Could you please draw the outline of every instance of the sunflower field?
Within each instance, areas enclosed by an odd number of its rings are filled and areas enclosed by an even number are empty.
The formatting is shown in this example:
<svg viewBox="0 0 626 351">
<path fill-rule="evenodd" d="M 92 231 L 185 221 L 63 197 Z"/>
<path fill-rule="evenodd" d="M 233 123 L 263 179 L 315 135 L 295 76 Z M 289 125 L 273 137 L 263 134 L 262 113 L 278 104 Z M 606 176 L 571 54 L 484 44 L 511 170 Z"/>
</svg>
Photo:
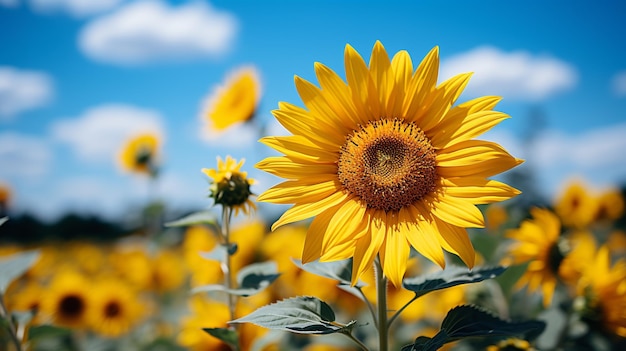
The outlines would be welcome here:
<svg viewBox="0 0 626 351">
<path fill-rule="evenodd" d="M 626 348 L 626 240 L 623 189 L 616 187 L 597 191 L 581 180 L 562 185 L 557 198 L 549 202 L 523 196 L 532 177 L 515 168 L 525 161 L 494 142 L 480 139 L 481 135 L 511 117 L 497 108 L 500 96 L 485 96 L 463 101 L 459 99 L 472 74 L 460 73 L 439 83 L 439 46 L 425 53 L 390 52 L 377 40 L 369 53 L 359 53 L 350 45 L 344 46 L 344 72 L 336 72 L 319 61 L 314 64 L 315 81 L 295 76 L 295 88 L 301 101 L 279 102 L 272 115 L 289 134 L 272 136 L 259 127 L 259 146 L 276 153 L 253 165 L 224 153 L 212 162 L 196 166 L 209 185 L 196 191 L 207 196 L 206 209 L 173 214 L 159 197 L 151 198 L 139 212 L 141 223 L 112 237 L 67 239 L 63 234 L 32 242 L 15 241 L 26 222 L 11 215 L 9 187 L 0 188 L 0 303 L 0 349 L 9 351 L 142 350 L 241 350 L 346 350 L 621 350 Z M 255 126 L 261 92 L 256 69 L 245 67 L 230 74 L 205 106 L 205 125 L 216 133 L 241 123 Z M 120 168 L 157 188 L 166 160 L 162 159 L 159 136 L 148 132 L 130 137 L 115 156 Z M 250 172 L 254 168 L 276 177 L 276 184 L 260 190 Z M 258 208 L 269 205 L 287 205 L 278 217 L 268 219 Z"/>
</svg>

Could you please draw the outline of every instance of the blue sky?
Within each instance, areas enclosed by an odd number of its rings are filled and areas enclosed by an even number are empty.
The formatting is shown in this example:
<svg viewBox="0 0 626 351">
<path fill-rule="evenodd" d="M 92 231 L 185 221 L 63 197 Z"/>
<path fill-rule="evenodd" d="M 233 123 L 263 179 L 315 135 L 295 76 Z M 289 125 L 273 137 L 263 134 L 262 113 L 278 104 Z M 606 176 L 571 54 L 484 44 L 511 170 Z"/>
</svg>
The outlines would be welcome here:
<svg viewBox="0 0 626 351">
<path fill-rule="evenodd" d="M 120 172 L 114 160 L 121 143 L 129 134 L 147 128 L 163 135 L 163 173 L 156 188 L 172 209 L 211 205 L 206 197 L 207 181 L 199 169 L 214 166 L 216 156 L 246 157 L 246 169 L 259 181 L 254 190 L 258 193 L 279 180 L 252 169 L 255 163 L 273 152 L 255 141 L 260 137 L 250 127 L 238 126 L 221 135 L 202 137 L 199 115 L 204 101 L 233 69 L 253 65 L 261 75 L 262 93 L 257 119 L 269 134 L 282 133 L 270 113 L 281 100 L 301 105 L 293 83 L 294 74 L 315 82 L 313 62 L 323 62 L 343 76 L 343 50 L 347 42 L 367 58 L 376 39 L 382 42 L 390 54 L 407 49 L 416 64 L 434 45 L 440 46 L 441 79 L 470 70 L 475 73 L 460 101 L 479 95 L 503 95 L 498 109 L 512 115 L 483 138 L 499 142 L 538 171 L 538 185 L 548 198 L 555 196 L 568 180 L 578 177 L 599 190 L 626 182 L 626 48 L 626 4 L 619 1 L 534 1 L 514 2 L 492 1 L 251 1 L 0 0 L 0 181 L 12 188 L 11 208 L 18 213 L 26 211 L 51 219 L 69 210 L 115 217 L 146 201 L 150 187 L 143 179 Z M 531 111 L 539 111 L 546 121 L 532 148 L 522 146 Z"/>
</svg>

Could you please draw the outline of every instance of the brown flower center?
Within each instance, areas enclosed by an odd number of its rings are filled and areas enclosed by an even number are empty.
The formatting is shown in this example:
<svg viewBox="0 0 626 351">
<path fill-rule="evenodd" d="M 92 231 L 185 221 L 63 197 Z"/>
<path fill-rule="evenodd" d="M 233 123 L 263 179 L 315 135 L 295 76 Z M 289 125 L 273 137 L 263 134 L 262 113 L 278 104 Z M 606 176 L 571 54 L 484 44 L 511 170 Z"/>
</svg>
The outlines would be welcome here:
<svg viewBox="0 0 626 351">
<path fill-rule="evenodd" d="M 104 313 L 107 318 L 114 318 L 120 315 L 121 313 L 121 308 L 120 304 L 116 301 L 109 301 L 104 307 Z"/>
<path fill-rule="evenodd" d="M 436 153 L 423 131 L 413 123 L 407 123 L 400 119 L 384 119 L 376 121 L 372 121 L 350 134 L 341 149 L 338 164 L 338 176 L 345 189 L 349 192 L 357 196 L 370 208 L 388 211 L 398 211 L 402 208 L 414 203 L 435 190 L 438 177 L 436 170 Z"/>
<path fill-rule="evenodd" d="M 71 319 L 80 317 L 83 313 L 85 309 L 85 303 L 82 297 L 77 295 L 69 294 L 60 299 L 58 307 L 58 312 L 62 318 L 69 318 Z"/>
</svg>

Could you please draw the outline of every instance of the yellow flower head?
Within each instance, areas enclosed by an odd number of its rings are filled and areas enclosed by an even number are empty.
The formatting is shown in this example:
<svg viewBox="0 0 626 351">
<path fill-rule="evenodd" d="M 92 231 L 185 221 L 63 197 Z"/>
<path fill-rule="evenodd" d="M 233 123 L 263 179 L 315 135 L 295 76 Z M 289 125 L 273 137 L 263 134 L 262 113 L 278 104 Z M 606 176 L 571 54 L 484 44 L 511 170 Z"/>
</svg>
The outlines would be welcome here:
<svg viewBox="0 0 626 351">
<path fill-rule="evenodd" d="M 626 337 L 626 262 L 623 258 L 611 265 L 610 250 L 605 244 L 598 251 L 593 261 L 588 266 L 579 282 L 578 291 L 580 298 L 578 301 L 584 301 L 577 306 L 582 309 L 584 319 L 595 324 L 594 327 L 599 327 L 616 334 L 622 337 Z"/>
<path fill-rule="evenodd" d="M 491 345 L 486 348 L 486 351 L 535 351 L 536 349 L 527 341 L 522 339 L 514 338 L 509 338 L 499 342 L 495 345 Z"/>
<path fill-rule="evenodd" d="M 119 156 L 120 166 L 125 171 L 153 176 L 157 175 L 158 167 L 158 158 L 159 138 L 154 134 L 141 134 L 135 136 L 126 142 Z"/>
<path fill-rule="evenodd" d="M 72 270 L 62 270 L 57 272 L 49 286 L 45 291 L 42 301 L 41 308 L 44 315 L 52 318 L 53 324 L 72 328 L 84 328 L 86 325 L 88 312 L 92 305 L 92 291 L 90 282 L 82 275 Z"/>
<path fill-rule="evenodd" d="M 544 306 L 550 305 L 557 283 L 557 279 L 561 270 L 569 248 L 568 242 L 560 237 L 561 223 L 556 215 L 546 209 L 532 208 L 531 213 L 533 218 L 523 222 L 518 229 L 508 230 L 506 237 L 516 240 L 509 252 L 509 256 L 503 261 L 503 265 L 529 263 L 527 268 L 515 287 L 520 288 L 528 284 L 528 291 L 533 292 L 542 289 Z"/>
<path fill-rule="evenodd" d="M 555 211 L 560 218 L 564 226 L 578 228 L 583 228 L 588 227 L 594 219 L 597 212 L 597 201 L 590 193 L 588 189 L 579 180 L 571 183 L 565 188 L 563 193 L 558 197 L 555 203 Z"/>
<path fill-rule="evenodd" d="M 247 173 L 240 170 L 246 160 L 242 159 L 238 162 L 230 156 L 226 156 L 225 162 L 218 155 L 217 159 L 218 165 L 217 169 L 211 169 L 203 168 L 202 172 L 212 179 L 210 187 L 210 197 L 213 198 L 215 203 L 231 207 L 235 209 L 235 214 L 242 210 L 244 214 L 248 215 L 251 209 L 255 210 L 256 206 L 250 198 L 252 194 L 250 187 L 254 183 L 254 179 L 248 178 Z"/>
<path fill-rule="evenodd" d="M 245 122 L 253 118 L 259 102 L 260 101 L 261 91 L 259 75 L 257 71 L 254 67 L 243 67 L 230 74 L 227 78 L 225 83 L 217 88 L 208 98 L 202 115 L 207 121 L 208 127 L 217 131 L 222 131 L 236 123 Z"/>
<path fill-rule="evenodd" d="M 345 49 L 346 83 L 332 70 L 320 63 L 314 64 L 320 88 L 299 77 L 295 77 L 295 84 L 305 108 L 282 102 L 273 114 L 293 136 L 265 137 L 260 141 L 285 155 L 278 157 L 270 157 L 257 164 L 258 168 L 288 180 L 269 189 L 259 196 L 259 201 L 292 205 L 272 227 L 313 217 L 304 245 L 303 258 L 304 263 L 315 260 L 330 261 L 353 257 L 353 284 L 364 273 L 378 255 L 385 274 L 395 286 L 401 286 L 411 246 L 428 258 L 443 267 L 445 263 L 443 250 L 456 254 L 470 267 L 474 264 L 474 251 L 465 227 L 484 227 L 484 217 L 476 205 L 506 200 L 520 193 L 504 183 L 486 179 L 522 163 L 495 143 L 473 139 L 510 116 L 492 110 L 501 98 L 492 96 L 483 97 L 453 106 L 472 74 L 460 74 L 437 85 L 439 62 L 438 47 L 433 48 L 416 70 L 407 51 L 399 51 L 391 60 L 380 42 L 376 42 L 368 65 L 349 44 Z"/>
<path fill-rule="evenodd" d="M 623 215 L 625 206 L 624 199 L 619 189 L 611 189 L 606 191 L 599 196 L 597 200 L 597 206 L 596 213 L 594 218 L 596 221 L 615 220 L 619 219 Z"/>
<path fill-rule="evenodd" d="M 139 299 L 136 291 L 135 291 L 121 281 L 113 278 L 103 278 L 89 289 L 93 295 L 93 307 L 89 310 L 88 321 L 91 328 L 99 334 L 108 337 L 117 337 L 128 333 L 138 322 L 142 317 L 145 311 L 143 305 Z"/>
</svg>

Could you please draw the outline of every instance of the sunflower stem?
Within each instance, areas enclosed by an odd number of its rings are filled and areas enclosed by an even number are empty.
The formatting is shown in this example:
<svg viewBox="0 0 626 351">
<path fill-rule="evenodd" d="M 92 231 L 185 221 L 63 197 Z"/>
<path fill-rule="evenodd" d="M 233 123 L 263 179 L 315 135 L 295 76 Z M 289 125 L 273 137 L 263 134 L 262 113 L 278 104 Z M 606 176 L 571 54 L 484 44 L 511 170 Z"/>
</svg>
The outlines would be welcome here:
<svg viewBox="0 0 626 351">
<path fill-rule="evenodd" d="M 357 286 L 358 287 L 355 287 L 360 294 L 369 310 L 371 315 L 374 322 L 375 327 L 378 329 L 378 321 L 376 313 L 372 304 L 367 297 L 361 288 Z"/>
<path fill-rule="evenodd" d="M 369 351 L 368 347 L 362 342 L 357 338 L 355 336 L 348 332 L 349 333 L 342 333 L 345 335 L 351 339 L 351 340 L 357 344 L 360 349 L 365 351 Z"/>
<path fill-rule="evenodd" d="M 376 282 L 377 291 L 378 317 L 379 346 L 379 351 L 388 351 L 388 332 L 387 309 L 387 279 L 384 275 L 384 273 L 378 257 L 375 260 Z"/>
<path fill-rule="evenodd" d="M 228 290 L 232 289 L 232 271 L 231 267 L 230 240 L 230 221 L 232 214 L 232 208 L 229 206 L 223 206 L 222 217 L 222 234 L 225 246 L 228 252 L 227 252 L 225 260 L 223 267 L 225 278 L 225 286 Z M 228 292 L 228 303 L 230 318 L 229 320 L 235 320 L 235 315 L 236 297 Z M 233 327 L 237 330 L 237 323 Z M 238 344 L 236 349 L 239 349 Z"/>
<path fill-rule="evenodd" d="M 17 351 L 21 351 L 22 347 L 21 343 L 17 335 L 16 329 L 10 314 L 9 314 L 7 309 L 4 303 L 4 296 L 0 291 L 0 317 L 6 320 L 7 324 L 7 328 L 9 329 L 9 333 L 12 341 Z"/>
</svg>

